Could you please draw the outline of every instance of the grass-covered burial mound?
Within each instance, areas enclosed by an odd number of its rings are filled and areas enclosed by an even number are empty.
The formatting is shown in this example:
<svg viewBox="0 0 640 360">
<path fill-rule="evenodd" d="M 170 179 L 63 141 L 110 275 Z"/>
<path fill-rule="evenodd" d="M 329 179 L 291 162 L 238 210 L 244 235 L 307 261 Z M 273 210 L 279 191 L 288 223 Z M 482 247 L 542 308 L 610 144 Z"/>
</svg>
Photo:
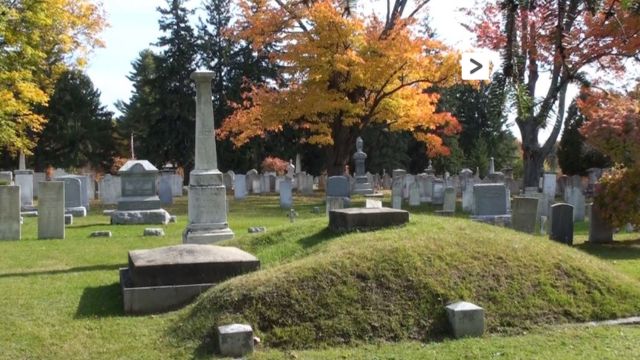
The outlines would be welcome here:
<svg viewBox="0 0 640 360">
<path fill-rule="evenodd" d="M 170 333 L 178 341 L 192 341 L 209 348 L 217 325 L 234 322 L 249 323 L 267 346 L 302 348 L 382 340 L 395 341 L 409 339 L 427 340 L 444 336 L 449 332 L 444 306 L 454 300 L 466 300 L 485 307 L 487 331 L 492 333 L 518 331 L 537 325 L 615 318 L 640 314 L 640 283 L 618 272 L 603 262 L 578 250 L 538 237 L 459 219 L 414 215 L 409 226 L 389 230 L 336 236 L 321 230 L 326 220 L 301 221 L 286 230 L 276 231 L 238 244 L 262 258 L 267 257 L 263 270 L 227 281 L 213 288 L 180 314 Z M 268 257 L 277 252 L 277 262 Z"/>
</svg>

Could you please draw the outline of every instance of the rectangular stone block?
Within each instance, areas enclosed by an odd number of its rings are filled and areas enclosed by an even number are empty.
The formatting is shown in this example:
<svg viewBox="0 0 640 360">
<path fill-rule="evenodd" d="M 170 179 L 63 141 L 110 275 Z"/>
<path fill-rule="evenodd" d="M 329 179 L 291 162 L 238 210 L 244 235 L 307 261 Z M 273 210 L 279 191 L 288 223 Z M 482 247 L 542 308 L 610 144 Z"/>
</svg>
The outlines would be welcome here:
<svg viewBox="0 0 640 360">
<path fill-rule="evenodd" d="M 447 315 L 455 338 L 468 337 L 479 337 L 483 335 L 484 331 L 484 309 L 474 304 L 466 302 L 457 302 L 446 306 Z"/>
<path fill-rule="evenodd" d="M 351 208 L 335 210 L 329 212 L 329 228 L 334 231 L 342 231 L 367 230 L 401 225 L 409 222 L 409 212 L 402 210 L 386 208 Z"/>
<path fill-rule="evenodd" d="M 16 186 L 2 185 L 0 189 L 0 240 L 21 240 L 21 217 L 20 212 L 21 208 L 20 187 Z"/>
<path fill-rule="evenodd" d="M 184 244 L 180 245 L 144 250 L 134 250 L 129 252 L 129 269 L 133 287 L 177 285 L 212 283 L 217 283 L 236 276 L 259 269 L 260 262 L 256 257 L 237 248 L 211 245 Z"/>
<path fill-rule="evenodd" d="M 33 206 L 33 171 L 29 170 L 15 170 L 14 173 L 14 184 L 20 187 L 21 203 L 21 207 L 29 207 Z"/>
<path fill-rule="evenodd" d="M 220 355 L 227 357 L 231 357 L 236 358 L 244 356 L 253 352 L 254 348 L 253 337 L 253 332 L 250 325 L 238 324 L 231 324 L 231 325 L 218 326 L 218 343 L 220 351 Z"/>
<path fill-rule="evenodd" d="M 38 225 L 38 239 L 64 239 L 65 235 L 65 191 L 64 182 L 60 181 L 51 181 L 47 182 L 40 182 L 39 187 Z"/>
<path fill-rule="evenodd" d="M 528 197 L 514 197 L 513 201 L 512 216 L 512 226 L 514 230 L 533 234 L 535 232 L 537 220 L 538 198 Z"/>
<path fill-rule="evenodd" d="M 551 205 L 551 221 L 549 238 L 567 245 L 573 245 L 573 211 L 574 209 L 572 205 L 563 203 Z"/>
<path fill-rule="evenodd" d="M 503 215 L 507 214 L 507 207 L 506 203 L 507 199 L 507 191 L 504 184 L 473 184 L 474 206 L 474 215 L 478 216 L 497 215 Z"/>
</svg>

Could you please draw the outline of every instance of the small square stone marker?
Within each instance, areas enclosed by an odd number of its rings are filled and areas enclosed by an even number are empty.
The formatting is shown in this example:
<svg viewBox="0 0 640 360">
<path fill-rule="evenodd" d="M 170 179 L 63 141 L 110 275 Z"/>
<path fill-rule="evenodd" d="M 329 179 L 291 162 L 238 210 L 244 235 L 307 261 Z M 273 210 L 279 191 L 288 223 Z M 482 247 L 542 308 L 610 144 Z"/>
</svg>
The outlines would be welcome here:
<svg viewBox="0 0 640 360">
<path fill-rule="evenodd" d="M 468 337 L 479 337 L 483 335 L 484 331 L 484 309 L 472 303 L 460 301 L 446 306 L 447 315 L 455 338 Z"/>
<path fill-rule="evenodd" d="M 232 324 L 218 327 L 220 355 L 224 356 L 235 357 L 240 357 L 253 352 L 254 348 L 253 332 L 250 325 L 242 324 Z"/>
</svg>

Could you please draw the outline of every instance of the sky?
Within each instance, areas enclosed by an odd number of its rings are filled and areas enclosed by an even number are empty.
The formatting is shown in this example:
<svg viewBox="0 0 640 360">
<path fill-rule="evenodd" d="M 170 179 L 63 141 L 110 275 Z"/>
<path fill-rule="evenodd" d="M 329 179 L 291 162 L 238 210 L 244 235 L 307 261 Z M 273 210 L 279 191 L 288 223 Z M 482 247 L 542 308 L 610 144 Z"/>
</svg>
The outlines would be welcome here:
<svg viewBox="0 0 640 360">
<path fill-rule="evenodd" d="M 166 5 L 165 0 L 107 0 L 103 2 L 109 26 L 102 34 L 102 38 L 105 43 L 105 48 L 96 49 L 89 60 L 87 72 L 94 84 L 101 92 L 101 101 L 110 110 L 119 114 L 114 105 L 119 100 L 125 101 L 129 99 L 132 89 L 132 83 L 126 78 L 132 70 L 131 63 L 136 59 L 140 51 L 151 46 L 160 35 L 158 28 L 158 21 L 159 15 L 155 8 Z M 426 10 L 429 15 L 431 25 L 439 38 L 447 44 L 461 51 L 469 51 L 474 50 L 473 45 L 474 40 L 473 35 L 460 24 L 465 21 L 464 15 L 457 10 L 460 6 L 472 6 L 475 0 L 432 0 Z M 371 8 L 371 1 L 362 0 L 358 2 L 360 9 L 367 12 L 383 9 L 387 2 L 376 0 Z M 200 4 L 200 0 L 191 0 L 187 4 L 192 7 Z M 551 127 L 545 131 L 541 132 L 541 139 L 545 138 Z M 574 88 L 569 93 L 569 100 L 576 93 Z M 517 129 L 513 126 L 514 135 L 519 136 Z M 497 54 L 491 54 L 497 62 L 499 58 Z M 544 79 L 541 78 L 540 85 L 544 86 Z"/>
</svg>

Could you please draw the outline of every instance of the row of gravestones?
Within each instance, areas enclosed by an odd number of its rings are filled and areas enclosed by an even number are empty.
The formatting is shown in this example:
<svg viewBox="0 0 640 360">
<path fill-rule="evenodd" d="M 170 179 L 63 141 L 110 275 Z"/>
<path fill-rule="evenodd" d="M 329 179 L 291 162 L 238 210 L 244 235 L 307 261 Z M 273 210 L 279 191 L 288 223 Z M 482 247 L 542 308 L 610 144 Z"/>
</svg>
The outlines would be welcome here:
<svg viewBox="0 0 640 360">
<path fill-rule="evenodd" d="M 38 208 L 38 239 L 64 239 L 65 233 L 65 183 L 62 181 L 45 181 L 38 184 L 39 189 Z M 0 213 L 0 240 L 21 240 L 21 187 L 14 185 L 2 185 L 0 188 Z"/>
</svg>

